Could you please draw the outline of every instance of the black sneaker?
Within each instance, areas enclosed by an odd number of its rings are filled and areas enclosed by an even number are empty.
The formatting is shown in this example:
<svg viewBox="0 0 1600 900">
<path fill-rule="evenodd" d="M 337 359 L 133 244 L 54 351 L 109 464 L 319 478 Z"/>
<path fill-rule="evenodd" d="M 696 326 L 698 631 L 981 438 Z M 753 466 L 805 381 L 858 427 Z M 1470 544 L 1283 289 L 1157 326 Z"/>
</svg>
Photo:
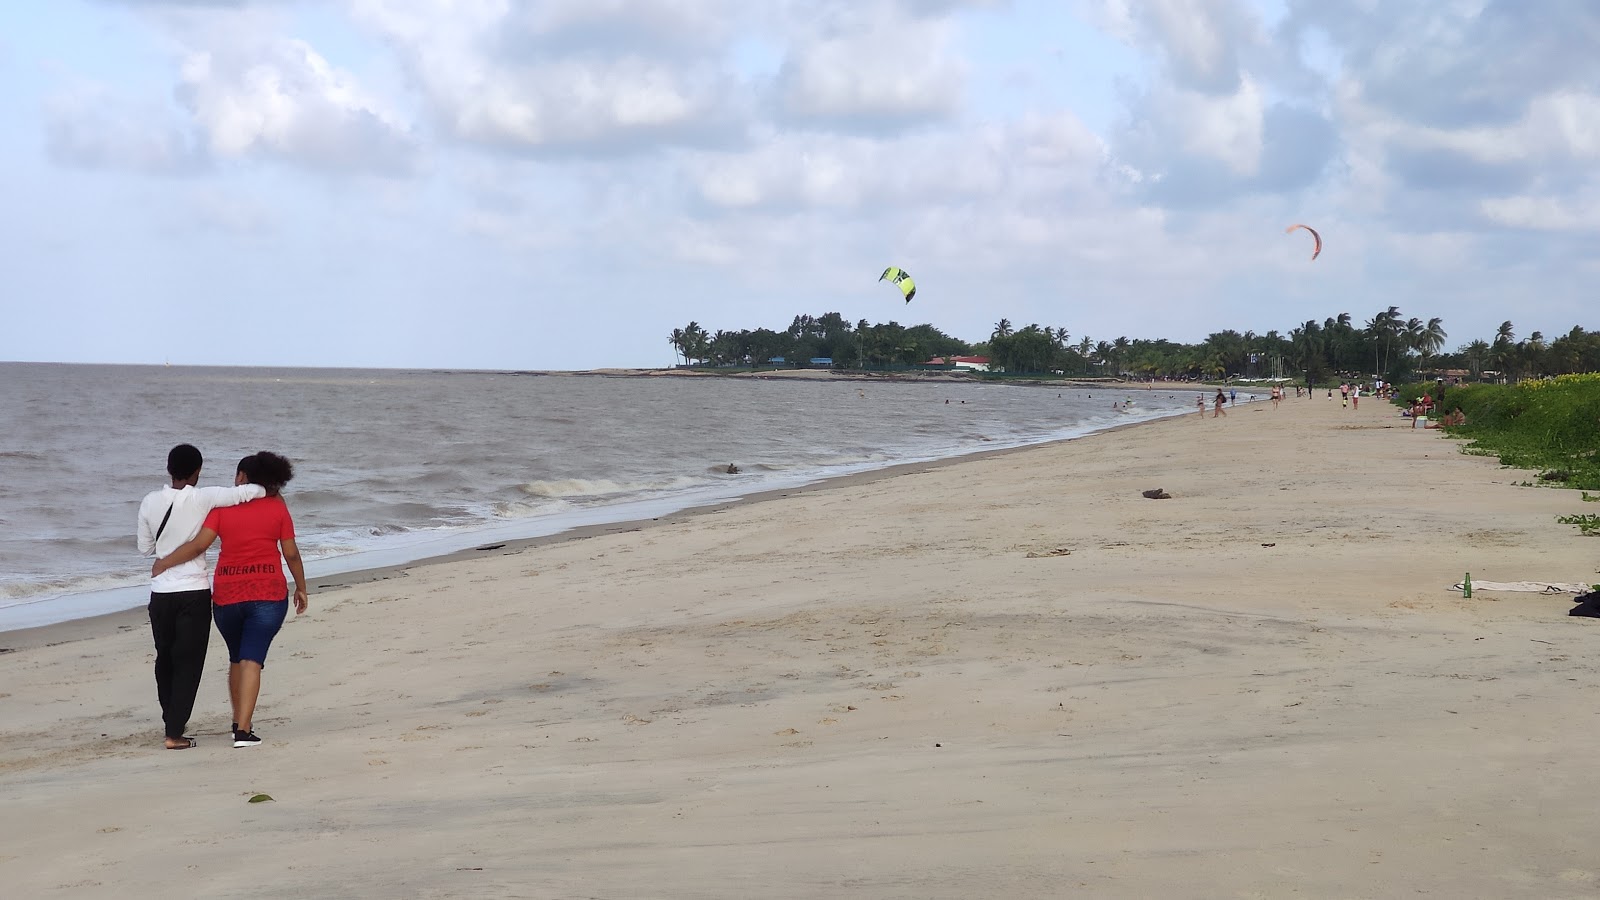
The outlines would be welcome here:
<svg viewBox="0 0 1600 900">
<path fill-rule="evenodd" d="M 261 742 L 261 738 L 254 734 L 253 731 L 235 731 L 233 737 L 233 748 L 245 748 L 258 746 Z"/>
</svg>

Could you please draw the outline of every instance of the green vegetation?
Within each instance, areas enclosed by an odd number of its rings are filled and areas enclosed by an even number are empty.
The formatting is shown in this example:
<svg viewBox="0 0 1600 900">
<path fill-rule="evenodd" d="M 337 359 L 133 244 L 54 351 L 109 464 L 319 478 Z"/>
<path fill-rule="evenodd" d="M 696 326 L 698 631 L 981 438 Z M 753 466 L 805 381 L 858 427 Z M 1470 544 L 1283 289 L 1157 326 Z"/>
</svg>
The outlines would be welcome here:
<svg viewBox="0 0 1600 900">
<path fill-rule="evenodd" d="M 1525 381 L 1513 385 L 1476 384 L 1446 389 L 1446 405 L 1451 411 L 1458 407 L 1465 413 L 1466 424 L 1449 428 L 1450 434 L 1470 439 L 1465 452 L 1497 456 L 1504 465 L 1536 471 L 1540 482 L 1572 488 L 1600 489 L 1600 374 L 1586 374 Z M 1397 402 L 1403 404 L 1433 388 L 1430 384 L 1402 387 Z"/>
<path fill-rule="evenodd" d="M 771 359 L 782 358 L 788 366 L 815 358 L 830 358 L 837 367 L 880 369 L 916 366 L 935 356 L 970 354 L 971 346 L 927 324 L 906 327 L 895 322 L 873 325 L 863 320 L 853 326 L 838 313 L 831 312 L 819 317 L 796 316 L 786 331 L 765 329 L 707 332 L 697 321 L 672 332 L 669 341 L 686 363 L 716 366 L 766 366 Z"/>
<path fill-rule="evenodd" d="M 1562 524 L 1576 525 L 1584 535 L 1600 535 L 1600 515 L 1587 514 L 1589 515 L 1571 515 L 1558 517 L 1557 521 Z"/>
<path fill-rule="evenodd" d="M 785 330 L 767 329 L 709 332 L 696 321 L 672 331 L 669 341 L 686 364 L 722 367 L 758 367 L 782 357 L 787 365 L 805 364 L 812 359 L 830 359 L 834 368 L 899 369 L 922 366 L 933 358 L 962 355 L 989 357 L 993 371 L 1014 374 L 1054 373 L 1074 377 L 1216 379 L 1277 378 L 1318 385 L 1379 379 L 1395 383 L 1447 373 L 1459 381 L 1506 380 L 1600 370 L 1600 335 L 1578 328 L 1550 343 L 1538 332 L 1518 342 L 1511 322 L 1502 323 L 1492 341 L 1475 340 L 1450 353 L 1442 352 L 1447 335 L 1441 319 L 1406 318 L 1397 307 L 1389 306 L 1359 325 L 1348 313 L 1303 322 L 1286 333 L 1221 330 L 1194 344 L 1122 336 L 1108 341 L 1072 335 L 1068 328 L 1034 324 L 1017 327 L 1007 318 L 996 322 L 987 340 L 971 344 L 928 324 L 849 322 L 836 312 L 796 316 Z"/>
</svg>

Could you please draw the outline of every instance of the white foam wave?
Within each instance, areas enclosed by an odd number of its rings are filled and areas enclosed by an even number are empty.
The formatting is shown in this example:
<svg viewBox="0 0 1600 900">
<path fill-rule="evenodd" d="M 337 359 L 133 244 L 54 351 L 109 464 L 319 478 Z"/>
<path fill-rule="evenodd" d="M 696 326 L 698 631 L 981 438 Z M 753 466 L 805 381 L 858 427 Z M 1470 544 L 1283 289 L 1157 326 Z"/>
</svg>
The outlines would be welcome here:
<svg viewBox="0 0 1600 900">
<path fill-rule="evenodd" d="M 67 595 L 135 586 L 149 582 L 148 565 L 143 571 L 21 580 L 10 580 L 0 583 L 0 608 L 7 608 L 59 597 Z"/>
</svg>

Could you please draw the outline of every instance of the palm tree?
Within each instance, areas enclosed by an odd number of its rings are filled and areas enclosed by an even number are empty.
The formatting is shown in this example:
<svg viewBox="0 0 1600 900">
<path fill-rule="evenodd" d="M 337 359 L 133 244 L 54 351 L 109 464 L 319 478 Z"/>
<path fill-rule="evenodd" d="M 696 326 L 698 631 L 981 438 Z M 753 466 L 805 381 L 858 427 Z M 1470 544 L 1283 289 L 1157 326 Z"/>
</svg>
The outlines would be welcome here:
<svg viewBox="0 0 1600 900">
<path fill-rule="evenodd" d="M 1389 355 L 1395 340 L 1405 333 L 1405 326 L 1397 306 L 1389 306 L 1386 310 L 1376 315 L 1367 325 L 1368 335 L 1374 340 L 1375 368 L 1381 373 L 1387 373 L 1389 369 Z M 1377 358 L 1378 341 L 1382 344 L 1383 353 L 1381 367 Z"/>
<path fill-rule="evenodd" d="M 1003 318 L 995 326 L 990 338 L 1002 338 L 1010 336 L 1015 332 L 1009 319 Z"/>
<path fill-rule="evenodd" d="M 1481 339 L 1475 340 L 1460 349 L 1475 380 L 1481 377 L 1484 365 L 1491 353 L 1491 346 Z"/>
<path fill-rule="evenodd" d="M 1513 342 L 1515 335 L 1512 322 L 1508 320 L 1502 323 L 1498 329 L 1490 351 L 1490 358 L 1504 379 L 1508 376 L 1510 368 L 1514 362 L 1514 347 Z"/>
<path fill-rule="evenodd" d="M 692 321 L 679 333 L 675 331 L 675 335 L 679 341 L 687 365 L 692 360 L 702 360 L 706 358 L 709 346 L 709 336 L 702 326 L 696 321 Z"/>
<path fill-rule="evenodd" d="M 1536 330 L 1530 334 L 1529 338 L 1519 346 L 1522 369 L 1525 373 L 1533 377 L 1537 377 L 1547 373 L 1547 368 L 1545 362 L 1548 348 L 1542 332 Z"/>
<path fill-rule="evenodd" d="M 674 360 L 676 365 L 679 356 L 682 355 L 687 363 L 685 332 L 683 328 L 674 328 L 670 336 L 669 340 L 675 350 L 675 355 Z"/>
<path fill-rule="evenodd" d="M 1419 354 L 1421 367 L 1425 369 L 1430 367 L 1446 336 L 1440 324 L 1441 320 L 1437 317 L 1432 319 L 1425 325 L 1417 319 L 1413 319 L 1408 322 L 1408 337 L 1414 350 Z"/>
<path fill-rule="evenodd" d="M 1442 327 L 1442 319 L 1438 317 L 1432 317 L 1427 323 L 1423 330 L 1423 334 L 1420 340 L 1429 355 L 1435 355 L 1444 344 L 1448 334 Z"/>
</svg>

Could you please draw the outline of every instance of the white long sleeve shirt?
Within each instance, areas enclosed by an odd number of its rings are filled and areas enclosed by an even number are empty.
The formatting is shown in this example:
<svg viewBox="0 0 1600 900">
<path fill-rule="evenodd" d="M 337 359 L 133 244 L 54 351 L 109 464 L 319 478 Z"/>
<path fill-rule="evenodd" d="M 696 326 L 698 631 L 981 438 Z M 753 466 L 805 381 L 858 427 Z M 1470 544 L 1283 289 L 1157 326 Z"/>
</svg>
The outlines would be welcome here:
<svg viewBox="0 0 1600 900">
<path fill-rule="evenodd" d="M 213 508 L 232 506 L 266 496 L 260 485 L 188 487 L 178 490 L 169 485 L 147 495 L 140 505 L 137 528 L 137 547 L 142 556 L 156 558 L 168 555 L 197 535 L 206 517 Z M 210 589 L 208 559 L 203 555 L 174 567 L 151 579 L 152 593 L 166 593 Z M 163 530 L 161 523 L 170 507 L 171 513 Z"/>
</svg>

